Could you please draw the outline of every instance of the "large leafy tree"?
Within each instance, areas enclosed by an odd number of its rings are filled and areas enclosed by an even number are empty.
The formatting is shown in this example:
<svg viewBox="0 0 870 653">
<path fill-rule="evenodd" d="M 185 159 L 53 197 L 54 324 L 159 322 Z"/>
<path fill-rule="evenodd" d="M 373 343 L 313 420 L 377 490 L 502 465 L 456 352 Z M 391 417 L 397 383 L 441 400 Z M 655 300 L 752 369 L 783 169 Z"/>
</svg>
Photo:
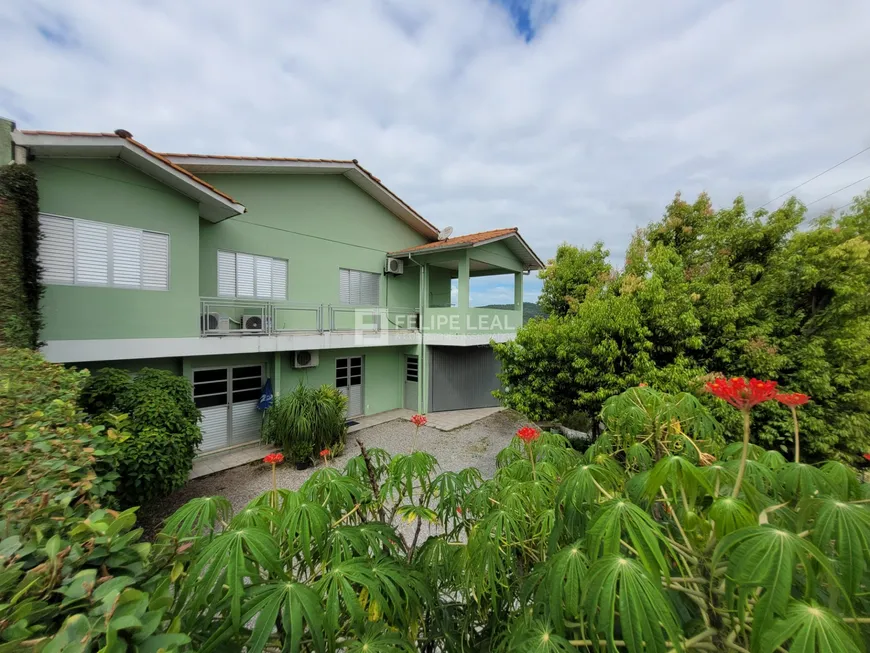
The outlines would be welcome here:
<svg viewBox="0 0 870 653">
<path fill-rule="evenodd" d="M 532 320 L 512 342 L 497 346 L 505 389 L 500 396 L 505 403 L 540 419 L 563 419 L 578 410 L 594 418 L 606 397 L 643 381 L 666 390 L 700 390 L 705 375 L 720 373 L 778 379 L 784 389 L 811 393 L 813 401 L 806 411 L 805 450 L 810 456 L 831 455 L 853 460 L 870 448 L 870 214 L 870 196 L 861 198 L 841 217 L 825 216 L 807 224 L 805 207 L 793 198 L 771 213 L 760 209 L 750 213 L 739 196 L 730 207 L 715 210 L 705 193 L 690 204 L 677 194 L 661 218 L 635 234 L 621 270 L 610 267 L 602 243 L 587 251 L 564 243 L 541 276 L 544 281 L 541 302 L 552 312 L 549 320 Z M 788 416 L 769 407 L 759 411 L 757 437 L 783 447 Z M 727 425 L 734 417 L 720 412 Z"/>
</svg>

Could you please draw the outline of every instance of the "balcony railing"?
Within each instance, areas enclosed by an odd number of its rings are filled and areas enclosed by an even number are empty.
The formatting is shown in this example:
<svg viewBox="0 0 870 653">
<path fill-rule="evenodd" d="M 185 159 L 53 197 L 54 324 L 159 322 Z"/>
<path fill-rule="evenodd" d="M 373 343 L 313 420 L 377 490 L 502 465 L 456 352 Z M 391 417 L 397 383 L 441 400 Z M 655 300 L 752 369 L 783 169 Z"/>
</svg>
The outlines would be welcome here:
<svg viewBox="0 0 870 653">
<path fill-rule="evenodd" d="M 367 306 L 358 306 L 218 298 L 202 298 L 200 304 L 201 336 L 278 335 L 292 333 L 354 332 L 419 331 L 419 310 L 415 308 L 406 308 Z"/>
</svg>

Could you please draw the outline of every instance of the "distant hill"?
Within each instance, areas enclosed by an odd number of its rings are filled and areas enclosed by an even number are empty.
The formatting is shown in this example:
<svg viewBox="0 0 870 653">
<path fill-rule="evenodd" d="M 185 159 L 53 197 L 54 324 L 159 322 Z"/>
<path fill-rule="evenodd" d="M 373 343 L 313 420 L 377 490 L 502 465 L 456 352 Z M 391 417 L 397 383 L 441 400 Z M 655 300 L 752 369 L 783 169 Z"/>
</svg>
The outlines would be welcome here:
<svg viewBox="0 0 870 653">
<path fill-rule="evenodd" d="M 534 317 L 542 317 L 546 318 L 548 316 L 541 309 L 537 303 L 529 302 L 523 302 L 523 320 L 524 324 Z M 494 304 L 481 307 L 482 308 L 490 308 L 510 310 L 513 309 L 513 305 L 503 304 Z"/>
</svg>

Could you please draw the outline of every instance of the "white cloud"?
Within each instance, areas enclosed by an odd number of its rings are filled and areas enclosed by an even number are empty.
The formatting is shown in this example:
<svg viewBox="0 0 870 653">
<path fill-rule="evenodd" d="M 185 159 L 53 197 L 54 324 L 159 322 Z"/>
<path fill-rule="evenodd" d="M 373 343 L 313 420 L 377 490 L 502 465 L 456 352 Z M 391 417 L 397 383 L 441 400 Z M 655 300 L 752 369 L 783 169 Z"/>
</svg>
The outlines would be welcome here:
<svg viewBox="0 0 870 653">
<path fill-rule="evenodd" d="M 812 0 L 734 0 L 728 3 L 638 2 L 632 0 L 534 1 L 529 12 L 536 36 L 526 43 L 502 6 L 488 0 L 334 0 L 330 2 L 197 0 L 108 3 L 97 0 L 8 0 L 0 5 L 0 39 L 8 56 L 0 72 L 0 112 L 27 128 L 109 131 L 122 126 L 154 149 L 197 152 L 357 158 L 432 222 L 464 232 L 515 225 L 544 259 L 563 241 L 585 245 L 604 239 L 618 262 L 635 227 L 657 218 L 678 188 L 688 197 L 706 189 L 720 205 L 742 192 L 751 206 L 762 204 L 870 143 L 870 91 L 865 66 L 870 57 L 870 3 L 860 0 L 823 3 Z M 870 173 L 870 152 L 797 191 L 807 203 Z M 861 184 L 812 207 L 840 206 L 865 187 Z"/>
</svg>

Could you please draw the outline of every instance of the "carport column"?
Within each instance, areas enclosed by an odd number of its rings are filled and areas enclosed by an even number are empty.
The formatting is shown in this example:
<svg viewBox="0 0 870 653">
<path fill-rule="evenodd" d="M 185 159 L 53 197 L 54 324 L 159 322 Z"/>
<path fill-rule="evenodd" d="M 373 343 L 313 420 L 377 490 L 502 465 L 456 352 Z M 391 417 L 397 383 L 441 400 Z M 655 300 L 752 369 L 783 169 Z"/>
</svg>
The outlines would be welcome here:
<svg viewBox="0 0 870 653">
<path fill-rule="evenodd" d="M 281 359 L 282 353 L 279 351 L 274 353 L 273 367 L 272 372 L 272 382 L 273 394 L 276 399 L 279 396 L 281 391 L 281 373 L 282 375 Z"/>
<path fill-rule="evenodd" d="M 470 285 L 470 263 L 467 250 L 460 251 L 460 258 L 458 262 L 458 292 L 457 305 L 462 320 L 464 324 L 469 305 Z"/>
<path fill-rule="evenodd" d="M 521 311 L 523 308 L 523 272 L 516 272 L 514 275 L 514 304 L 515 310 Z"/>
</svg>

